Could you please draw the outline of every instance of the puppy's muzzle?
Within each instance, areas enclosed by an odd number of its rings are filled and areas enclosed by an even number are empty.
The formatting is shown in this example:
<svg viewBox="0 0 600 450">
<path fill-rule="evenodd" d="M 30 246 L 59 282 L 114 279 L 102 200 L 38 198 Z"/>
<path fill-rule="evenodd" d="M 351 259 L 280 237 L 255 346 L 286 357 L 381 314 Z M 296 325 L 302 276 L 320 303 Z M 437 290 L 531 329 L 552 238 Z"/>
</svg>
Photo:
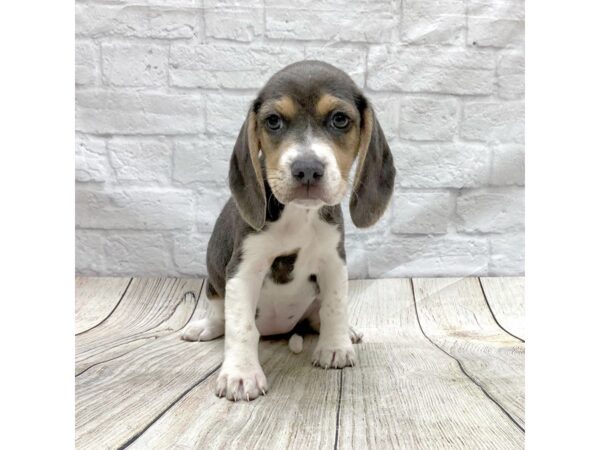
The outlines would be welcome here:
<svg viewBox="0 0 600 450">
<path fill-rule="evenodd" d="M 304 159 L 298 159 L 292 163 L 290 168 L 293 178 L 299 183 L 306 186 L 315 186 L 322 180 L 325 168 L 324 164 L 316 158 L 308 158 Z"/>
</svg>

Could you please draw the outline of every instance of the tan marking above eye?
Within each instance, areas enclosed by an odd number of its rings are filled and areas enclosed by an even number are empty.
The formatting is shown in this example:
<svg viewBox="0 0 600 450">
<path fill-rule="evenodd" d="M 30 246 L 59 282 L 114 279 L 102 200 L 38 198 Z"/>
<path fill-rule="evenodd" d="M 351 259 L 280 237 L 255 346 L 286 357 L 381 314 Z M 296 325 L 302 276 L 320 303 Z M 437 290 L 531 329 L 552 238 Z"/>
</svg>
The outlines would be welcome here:
<svg viewBox="0 0 600 450">
<path fill-rule="evenodd" d="M 296 105 L 292 98 L 288 96 L 283 96 L 279 98 L 266 101 L 261 107 L 261 116 L 266 117 L 271 114 L 268 112 L 276 112 L 285 118 L 289 120 L 293 118 L 297 114 L 297 110 Z"/>
<path fill-rule="evenodd" d="M 354 109 L 347 101 L 341 99 L 330 94 L 323 94 L 318 101 L 316 105 L 316 112 L 320 117 L 324 117 L 330 114 L 333 110 L 338 109 L 346 113 L 351 117 L 355 117 L 353 113 Z"/>
</svg>

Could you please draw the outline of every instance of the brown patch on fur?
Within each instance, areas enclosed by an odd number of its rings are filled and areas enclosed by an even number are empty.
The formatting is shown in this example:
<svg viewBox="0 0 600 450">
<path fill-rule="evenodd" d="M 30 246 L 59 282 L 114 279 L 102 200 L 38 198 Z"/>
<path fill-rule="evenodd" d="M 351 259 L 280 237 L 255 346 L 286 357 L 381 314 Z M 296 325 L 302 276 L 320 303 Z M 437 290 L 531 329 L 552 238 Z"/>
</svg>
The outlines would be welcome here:
<svg viewBox="0 0 600 450">
<path fill-rule="evenodd" d="M 373 114 L 371 108 L 369 106 L 364 112 L 364 123 L 362 124 L 360 136 L 360 144 L 358 150 L 358 159 L 356 172 L 354 182 L 354 187 L 353 191 L 356 190 L 360 182 L 361 174 L 363 170 L 366 156 L 371 139 L 373 124 Z"/>
<path fill-rule="evenodd" d="M 291 282 L 293 279 L 292 273 L 294 269 L 294 265 L 298 255 L 300 249 L 296 249 L 293 253 L 286 255 L 281 255 L 275 258 L 271 266 L 270 274 L 269 275 L 273 282 L 277 284 L 285 284 Z"/>
</svg>

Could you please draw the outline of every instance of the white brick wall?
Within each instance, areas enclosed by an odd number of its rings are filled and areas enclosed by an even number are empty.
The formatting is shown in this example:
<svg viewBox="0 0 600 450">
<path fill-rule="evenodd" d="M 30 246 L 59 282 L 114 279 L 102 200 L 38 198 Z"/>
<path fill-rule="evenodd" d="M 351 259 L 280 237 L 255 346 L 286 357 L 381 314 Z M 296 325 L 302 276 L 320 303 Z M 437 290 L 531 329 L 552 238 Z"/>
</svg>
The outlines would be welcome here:
<svg viewBox="0 0 600 450">
<path fill-rule="evenodd" d="M 384 218 L 370 230 L 356 230 L 346 216 L 348 265 L 352 277 L 428 275 L 523 274 L 524 234 L 524 0 L 239 0 L 79 0 L 76 5 L 76 160 L 77 272 L 87 275 L 205 275 L 205 249 L 215 220 L 228 195 L 226 177 L 230 152 L 251 99 L 270 75 L 287 64 L 305 58 L 325 60 L 347 71 L 372 100 L 394 153 L 398 173 L 394 198 Z"/>
</svg>

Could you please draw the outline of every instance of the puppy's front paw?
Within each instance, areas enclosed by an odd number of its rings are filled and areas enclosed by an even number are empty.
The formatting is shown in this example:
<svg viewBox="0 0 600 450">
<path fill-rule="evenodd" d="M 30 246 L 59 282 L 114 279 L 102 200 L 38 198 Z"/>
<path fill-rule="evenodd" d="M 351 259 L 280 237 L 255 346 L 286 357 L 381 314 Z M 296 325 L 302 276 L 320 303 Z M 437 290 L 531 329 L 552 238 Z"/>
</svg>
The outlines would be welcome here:
<svg viewBox="0 0 600 450">
<path fill-rule="evenodd" d="M 268 388 L 267 381 L 263 371 L 260 365 L 253 366 L 253 365 L 242 368 L 237 368 L 236 365 L 224 365 L 217 379 L 216 395 L 219 397 L 225 396 L 228 400 L 238 401 L 239 399 L 249 401 L 254 399 L 261 395 L 266 395 Z"/>
<path fill-rule="evenodd" d="M 322 367 L 326 369 L 331 368 L 342 368 L 348 366 L 354 366 L 356 362 L 355 352 L 349 339 L 347 343 L 337 343 L 319 342 L 313 354 L 312 359 L 313 365 Z"/>
<path fill-rule="evenodd" d="M 224 334 L 224 323 L 221 319 L 204 318 L 203 319 L 191 321 L 183 330 L 181 333 L 181 339 L 188 341 L 206 341 L 218 338 Z"/>
</svg>

